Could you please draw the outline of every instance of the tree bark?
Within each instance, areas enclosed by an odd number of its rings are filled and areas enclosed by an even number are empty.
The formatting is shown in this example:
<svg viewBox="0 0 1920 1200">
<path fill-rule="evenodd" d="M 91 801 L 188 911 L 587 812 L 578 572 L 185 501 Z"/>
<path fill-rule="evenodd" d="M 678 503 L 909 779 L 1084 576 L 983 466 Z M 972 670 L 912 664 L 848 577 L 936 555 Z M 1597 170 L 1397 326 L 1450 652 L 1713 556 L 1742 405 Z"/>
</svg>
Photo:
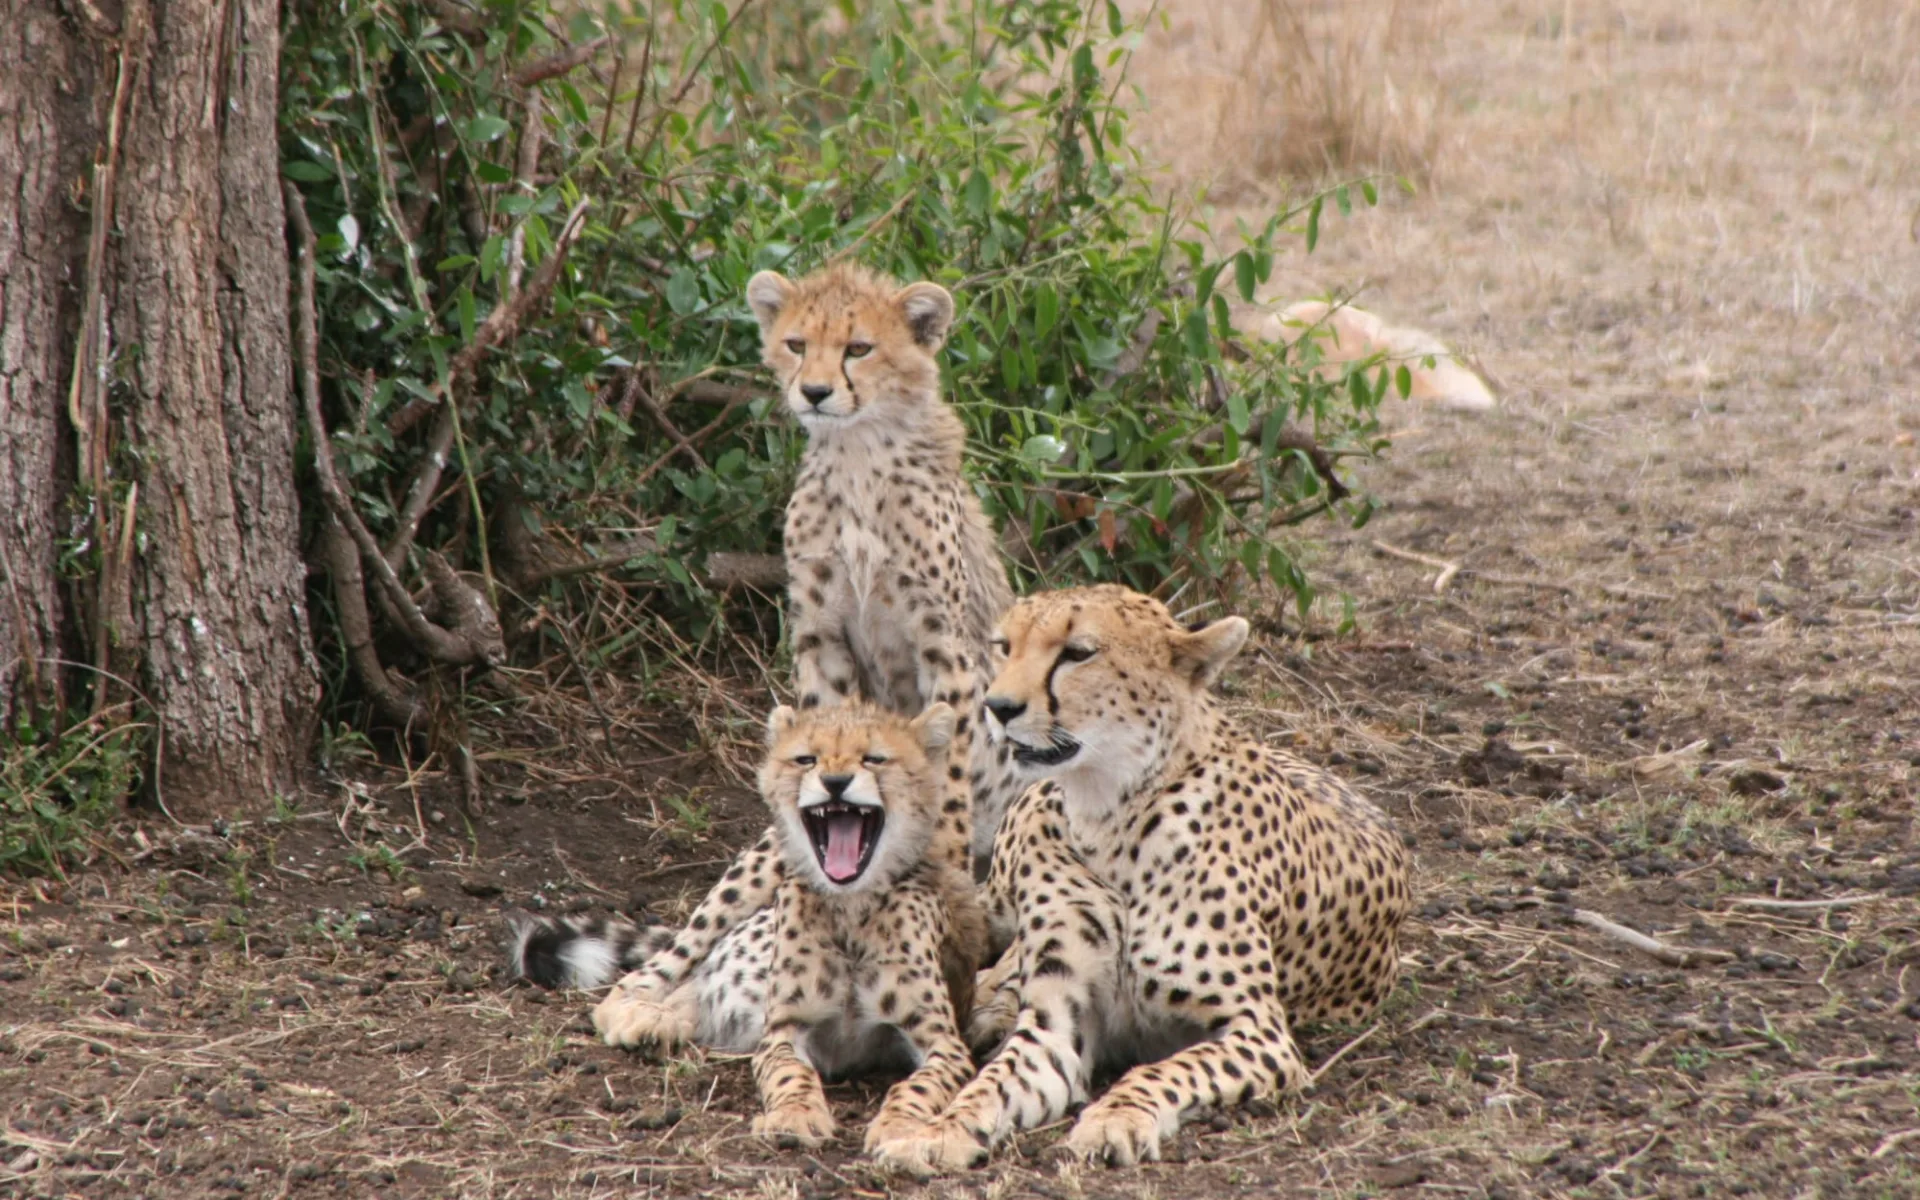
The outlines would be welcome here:
<svg viewBox="0 0 1920 1200">
<path fill-rule="evenodd" d="M 67 627 L 56 561 L 61 506 L 71 486 L 71 455 L 62 413 L 78 311 L 71 275 L 84 250 L 86 222 L 67 189 L 87 176 L 94 66 L 52 5 L 30 5 L 20 12 L 9 2 L 0 41 L 0 728 L 11 728 L 17 710 L 62 704 L 62 633 Z"/>
<path fill-rule="evenodd" d="M 182 820 L 250 811 L 295 786 L 316 710 L 317 676 L 309 640 L 294 467 L 297 420 L 290 363 L 288 276 L 277 146 L 278 0 L 5 0 L 7 33 L 0 34 L 0 187 L 16 210 L 0 229 L 0 437 L 0 542 L 8 584 L 0 589 L 0 661 L 24 664 L 0 670 L 0 716 L 27 663 L 26 644 L 43 660 L 60 640 L 57 519 L 73 495 L 73 533 L 88 569 L 73 618 L 91 664 L 135 685 L 159 732 L 159 758 L 147 781 Z"/>
<path fill-rule="evenodd" d="M 294 472 L 296 416 L 291 374 L 288 275 L 276 132 L 279 36 L 276 0 L 154 0 L 143 74 L 128 115 L 116 204 L 120 232 L 111 315 L 115 351 L 129 356 L 127 446 L 139 488 L 137 551 L 128 582 L 140 679 L 163 724 L 163 796 L 178 816 L 251 810 L 293 787 L 310 733 L 318 682 L 308 637 Z"/>
</svg>

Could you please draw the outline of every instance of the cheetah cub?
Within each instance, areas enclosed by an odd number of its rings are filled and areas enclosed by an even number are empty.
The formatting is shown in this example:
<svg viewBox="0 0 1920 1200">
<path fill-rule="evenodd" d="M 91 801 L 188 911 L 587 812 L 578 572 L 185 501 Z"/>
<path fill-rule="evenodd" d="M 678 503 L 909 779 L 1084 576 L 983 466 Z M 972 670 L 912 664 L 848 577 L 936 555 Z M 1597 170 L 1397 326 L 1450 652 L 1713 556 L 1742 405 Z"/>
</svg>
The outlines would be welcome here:
<svg viewBox="0 0 1920 1200">
<path fill-rule="evenodd" d="M 781 1142 L 813 1147 L 833 1135 L 833 1120 L 821 1087 L 821 1075 L 868 1070 L 905 1060 L 913 1072 L 890 1089 L 865 1138 L 868 1150 L 917 1132 L 942 1110 L 973 1072 L 959 1029 L 970 1008 L 974 972 L 985 949 L 986 929 L 970 872 L 957 869 L 943 842 L 952 832 L 940 820 L 941 769 L 956 721 L 951 707 L 939 702 L 911 721 L 862 702 L 801 712 L 782 705 L 768 721 L 769 752 L 759 775 L 762 793 L 773 813 L 773 834 L 787 871 L 772 903 L 774 944 L 764 1028 L 752 1065 L 764 1109 L 753 1130 Z"/>
<path fill-rule="evenodd" d="M 1007 613 L 1000 630 L 1000 668 L 983 701 L 989 733 L 1038 784 L 1014 803 L 999 834 L 986 900 L 994 940 L 1012 944 L 980 983 L 992 993 L 972 1018 L 975 1045 L 1004 1041 L 997 1055 L 924 1133 L 886 1144 L 880 1157 L 918 1174 L 976 1166 L 1010 1133 L 1051 1123 L 1087 1097 L 1096 1070 L 1137 1063 L 1081 1114 L 1063 1144 L 1070 1154 L 1122 1164 L 1159 1157 L 1161 1142 L 1197 1112 L 1307 1085 L 1309 1075 L 1292 1035 L 1294 1021 L 1363 1018 L 1391 993 L 1399 967 L 1397 938 L 1411 901 L 1409 856 L 1384 814 L 1335 775 L 1259 740 L 1233 722 L 1209 695 L 1209 686 L 1246 641 L 1249 623 L 1235 616 L 1186 629 L 1155 599 L 1110 585 L 1029 596 Z"/>
<path fill-rule="evenodd" d="M 938 820 L 956 870 L 983 872 L 1002 813 L 1022 787 L 1006 750 L 974 736 L 975 715 L 990 673 L 988 643 L 994 624 L 1013 600 L 992 532 L 961 466 L 965 427 L 941 393 L 937 355 L 954 316 L 953 297 L 934 282 L 898 283 L 845 263 L 793 281 L 769 270 L 751 278 L 746 297 L 762 329 L 764 362 L 777 376 L 788 413 L 807 431 L 808 443 L 786 517 L 785 546 L 797 703 L 802 710 L 864 700 L 906 716 L 943 701 L 956 711 L 953 740 L 943 759 Z M 787 873 L 771 833 L 738 857 L 669 946 L 636 962 L 648 944 L 633 938 L 578 946 L 559 923 L 548 923 L 549 963 L 616 963 L 630 971 L 594 1010 L 594 1025 L 610 1045 L 667 1047 L 705 1033 L 681 1020 L 661 999 L 696 976 L 729 982 L 731 1015 L 720 1024 L 749 1028 L 760 1010 L 756 992 L 765 976 L 766 907 Z M 583 987 L 603 985 L 611 974 L 562 972 L 556 981 Z"/>
</svg>

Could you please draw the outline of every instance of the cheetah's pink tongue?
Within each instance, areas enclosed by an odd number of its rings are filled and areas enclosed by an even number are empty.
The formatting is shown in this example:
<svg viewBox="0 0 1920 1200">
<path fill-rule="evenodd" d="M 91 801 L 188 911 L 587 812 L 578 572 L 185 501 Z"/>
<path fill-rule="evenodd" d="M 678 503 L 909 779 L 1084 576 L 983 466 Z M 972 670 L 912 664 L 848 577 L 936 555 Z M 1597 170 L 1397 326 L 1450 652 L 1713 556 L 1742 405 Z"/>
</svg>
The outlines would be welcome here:
<svg viewBox="0 0 1920 1200">
<path fill-rule="evenodd" d="M 837 883 L 845 883 L 860 874 L 865 820 L 857 813 L 844 813 L 828 817 L 828 839 L 823 868 L 829 879 Z"/>
</svg>

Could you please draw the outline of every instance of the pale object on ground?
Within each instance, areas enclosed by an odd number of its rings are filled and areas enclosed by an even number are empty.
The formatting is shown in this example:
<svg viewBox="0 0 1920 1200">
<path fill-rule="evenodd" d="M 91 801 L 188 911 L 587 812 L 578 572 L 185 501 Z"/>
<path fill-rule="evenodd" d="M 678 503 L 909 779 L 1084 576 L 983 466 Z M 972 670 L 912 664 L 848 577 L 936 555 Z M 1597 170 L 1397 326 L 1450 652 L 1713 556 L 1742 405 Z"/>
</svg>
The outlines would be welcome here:
<svg viewBox="0 0 1920 1200">
<path fill-rule="evenodd" d="M 1411 379 L 1409 399 L 1461 410 L 1482 411 L 1493 409 L 1496 400 L 1484 381 L 1454 356 L 1440 340 L 1421 330 L 1391 327 L 1376 315 L 1350 305 L 1335 305 L 1316 300 L 1296 302 L 1278 313 L 1264 312 L 1248 317 L 1242 328 L 1267 341 L 1292 345 L 1307 335 L 1317 337 L 1322 359 L 1315 373 L 1326 379 L 1337 368 L 1381 354 L 1388 362 L 1407 365 Z"/>
</svg>

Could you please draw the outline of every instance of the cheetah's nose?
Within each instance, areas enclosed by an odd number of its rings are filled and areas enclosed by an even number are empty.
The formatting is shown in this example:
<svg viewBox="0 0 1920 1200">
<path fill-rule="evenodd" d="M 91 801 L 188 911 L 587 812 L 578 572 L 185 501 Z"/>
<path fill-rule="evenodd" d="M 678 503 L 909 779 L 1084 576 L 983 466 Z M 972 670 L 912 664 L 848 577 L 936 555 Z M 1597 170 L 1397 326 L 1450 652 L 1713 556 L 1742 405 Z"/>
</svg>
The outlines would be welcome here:
<svg viewBox="0 0 1920 1200">
<path fill-rule="evenodd" d="M 833 775 L 822 775 L 819 781 L 831 799 L 838 800 L 852 783 L 854 779 L 853 775 L 839 774 Z"/>
<path fill-rule="evenodd" d="M 803 384 L 800 389 L 802 396 L 812 405 L 816 407 L 833 395 L 834 387 L 829 384 Z"/>
<path fill-rule="evenodd" d="M 989 696 L 984 699 L 985 708 L 1004 726 L 1009 724 L 1027 710 L 1027 705 L 1023 702 L 1002 697 Z"/>
</svg>

